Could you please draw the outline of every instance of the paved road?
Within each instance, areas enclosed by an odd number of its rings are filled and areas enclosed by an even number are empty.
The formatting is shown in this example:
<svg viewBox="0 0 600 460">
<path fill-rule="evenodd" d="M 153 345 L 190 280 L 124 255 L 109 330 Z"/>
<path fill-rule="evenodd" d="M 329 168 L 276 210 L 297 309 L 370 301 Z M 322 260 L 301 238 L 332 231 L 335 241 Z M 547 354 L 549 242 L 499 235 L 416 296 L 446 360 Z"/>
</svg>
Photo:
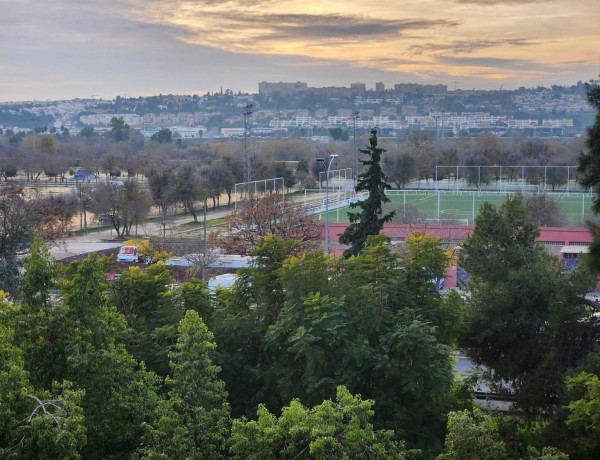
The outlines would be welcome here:
<svg viewBox="0 0 600 460">
<path fill-rule="evenodd" d="M 95 230 L 90 226 L 90 232 L 86 235 L 79 235 L 74 237 L 66 238 L 57 245 L 51 249 L 51 254 L 58 260 L 62 260 L 67 258 L 99 251 L 106 251 L 113 250 L 121 246 L 120 242 L 109 241 L 116 237 L 116 232 L 112 229 L 107 229 L 100 231 Z M 129 238 L 142 237 L 161 237 L 163 229 L 160 223 L 153 221 L 139 226 L 137 230 L 137 235 L 133 235 Z M 177 217 L 173 219 L 167 228 L 166 233 L 166 238 L 170 238 L 179 234 L 177 227 L 194 220 L 189 214 L 181 217 Z M 225 217 L 233 212 L 234 207 L 213 210 L 209 207 L 207 210 L 207 220 L 215 219 Z M 298 203 L 304 203 L 304 196 L 293 196 L 295 197 L 285 199 Z M 199 221 L 203 221 L 203 214 L 201 211 L 198 216 Z M 197 231 L 202 231 L 200 227 Z"/>
<path fill-rule="evenodd" d="M 80 235 L 66 238 L 60 242 L 50 250 L 52 256 L 58 260 L 62 260 L 67 258 L 99 251 L 110 251 L 120 247 L 121 243 L 118 241 L 109 241 L 116 237 L 116 232 L 112 229 L 104 229 L 100 231 L 91 228 L 87 235 Z M 137 231 L 137 237 L 146 237 L 162 235 L 162 226 L 156 222 L 148 222 L 138 227 Z M 177 234 L 177 227 L 193 220 L 191 216 L 176 217 L 169 225 L 166 232 L 167 239 Z M 228 215 L 232 212 L 233 208 L 221 210 L 208 210 L 207 215 L 207 220 L 219 218 Z M 199 214 L 199 220 L 203 220 L 203 215 Z M 131 235 L 130 238 L 135 238 L 136 235 Z"/>
</svg>

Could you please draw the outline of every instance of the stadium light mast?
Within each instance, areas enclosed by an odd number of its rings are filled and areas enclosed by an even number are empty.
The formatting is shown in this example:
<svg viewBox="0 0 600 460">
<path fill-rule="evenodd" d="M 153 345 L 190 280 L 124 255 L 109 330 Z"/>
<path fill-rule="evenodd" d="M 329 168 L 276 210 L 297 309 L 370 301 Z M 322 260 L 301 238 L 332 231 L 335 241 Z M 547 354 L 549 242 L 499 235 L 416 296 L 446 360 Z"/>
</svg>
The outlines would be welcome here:
<svg viewBox="0 0 600 460">
<path fill-rule="evenodd" d="M 357 120 L 359 117 L 360 112 L 359 111 L 355 111 L 353 115 L 354 120 L 353 127 L 353 143 L 354 165 L 354 188 L 356 188 L 357 179 L 358 173 L 358 156 L 356 146 L 356 128 Z"/>
<path fill-rule="evenodd" d="M 36 131 L 35 126 L 32 128 L 33 138 L 33 146 L 34 156 L 36 152 Z M 35 117 L 31 117 L 31 121 L 34 122 L 34 126 L 35 125 L 35 121 L 37 121 L 37 118 Z"/>
<path fill-rule="evenodd" d="M 435 119 L 435 135 L 436 141 L 439 137 L 438 130 L 438 120 L 443 116 L 441 115 L 434 115 L 431 117 Z"/>
<path fill-rule="evenodd" d="M 329 163 L 327 168 L 326 177 L 326 198 L 325 202 L 326 212 L 326 223 L 325 246 L 325 253 L 329 255 L 329 178 L 331 167 L 333 162 L 339 155 L 335 154 L 331 154 Z M 316 161 L 320 163 L 325 166 L 325 158 L 316 158 Z"/>
<path fill-rule="evenodd" d="M 438 147 L 437 142 L 436 142 L 435 149 L 435 177 L 436 189 L 438 185 Z M 440 138 L 439 137 L 438 126 L 438 120 L 443 116 L 438 114 L 439 115 L 434 115 L 431 117 L 435 119 L 435 137 L 436 141 Z"/>
<path fill-rule="evenodd" d="M 250 166 L 248 154 L 247 141 L 248 136 L 249 132 L 249 124 L 248 120 L 249 116 L 253 113 L 252 109 L 254 105 L 253 103 L 248 103 L 245 107 L 243 114 L 244 116 L 244 169 L 243 174 L 244 178 L 244 182 L 249 183 L 251 175 L 250 174 Z"/>
</svg>

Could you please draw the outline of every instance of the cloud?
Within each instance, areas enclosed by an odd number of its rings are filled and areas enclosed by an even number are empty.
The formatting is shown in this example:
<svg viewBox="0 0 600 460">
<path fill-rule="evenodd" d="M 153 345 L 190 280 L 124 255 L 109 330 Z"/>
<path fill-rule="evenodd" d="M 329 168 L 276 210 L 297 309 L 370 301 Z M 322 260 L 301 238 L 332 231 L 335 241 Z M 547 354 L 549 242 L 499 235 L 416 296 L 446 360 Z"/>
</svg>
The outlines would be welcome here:
<svg viewBox="0 0 600 460">
<path fill-rule="evenodd" d="M 407 50 L 411 53 L 419 55 L 426 53 L 434 53 L 449 52 L 457 54 L 471 53 L 478 50 L 508 45 L 513 46 L 527 46 L 539 44 L 539 41 L 527 39 L 511 39 L 499 40 L 476 40 L 470 41 L 466 40 L 456 41 L 448 43 L 432 43 L 416 44 L 408 47 Z M 548 43 L 546 40 L 544 43 Z"/>
<path fill-rule="evenodd" d="M 489 57 L 470 57 L 448 56 L 438 56 L 437 61 L 442 64 L 454 66 L 476 67 L 497 69 L 502 70 L 527 70 L 535 68 L 537 70 L 545 70 L 549 71 L 552 69 L 548 66 L 532 60 Z"/>
<path fill-rule="evenodd" d="M 514 4 L 519 5 L 539 3 L 555 3 L 555 0 L 454 0 L 455 2 L 465 4 L 476 4 L 482 6 L 503 6 L 509 4 Z"/>
<path fill-rule="evenodd" d="M 220 30 L 222 35 L 232 30 L 231 39 L 241 45 L 249 38 L 259 41 L 266 40 L 272 41 L 293 40 L 301 41 L 342 39 L 346 41 L 361 40 L 372 37 L 379 38 L 398 36 L 409 30 L 426 30 L 438 27 L 452 27 L 458 25 L 458 21 L 451 21 L 444 19 L 384 19 L 352 15 L 332 14 L 315 15 L 311 14 L 262 14 L 236 10 L 225 12 L 205 12 L 201 15 L 204 20 L 196 25 L 192 22 L 187 26 L 192 30 L 196 29 L 203 34 L 197 38 L 201 43 L 204 39 L 209 43 L 214 43 L 210 36 L 204 35 L 207 30 L 216 31 Z M 242 39 L 237 39 L 236 35 Z"/>
<path fill-rule="evenodd" d="M 260 80 L 307 81 L 314 85 L 347 84 L 352 81 L 437 81 L 476 81 L 478 76 L 505 75 L 524 84 L 533 83 L 538 76 L 548 80 L 562 76 L 571 80 L 586 80 L 598 74 L 598 19 L 591 13 L 598 0 L 546 0 L 470 0 L 411 2 L 336 0 L 321 1 L 273 0 L 26 0 L 0 0 L 0 79 L 0 98 L 15 99 L 17 92 L 25 97 L 27 85 L 31 88 L 30 95 L 58 94 L 69 95 L 169 92 L 226 87 L 234 89 L 253 89 Z"/>
<path fill-rule="evenodd" d="M 324 38 L 385 36 L 402 34 L 405 30 L 424 30 L 436 27 L 457 25 L 457 21 L 414 19 L 390 20 L 338 14 L 322 15 L 290 14 L 286 15 L 278 14 L 250 17 L 249 19 L 259 22 L 261 26 L 271 26 L 273 34 L 280 35 L 285 37 Z"/>
</svg>

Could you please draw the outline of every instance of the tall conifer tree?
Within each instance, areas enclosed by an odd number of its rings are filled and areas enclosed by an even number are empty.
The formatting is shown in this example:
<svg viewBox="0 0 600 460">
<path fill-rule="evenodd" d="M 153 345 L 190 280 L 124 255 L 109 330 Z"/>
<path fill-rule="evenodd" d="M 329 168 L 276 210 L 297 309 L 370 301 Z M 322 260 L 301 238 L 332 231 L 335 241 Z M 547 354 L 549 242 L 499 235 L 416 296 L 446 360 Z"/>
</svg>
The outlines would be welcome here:
<svg viewBox="0 0 600 460">
<path fill-rule="evenodd" d="M 395 213 L 393 211 L 383 216 L 382 204 L 390 201 L 385 194 L 385 190 L 390 187 L 380 165 L 381 157 L 385 150 L 377 147 L 377 129 L 372 129 L 369 144 L 365 150 L 359 150 L 370 158 L 366 160 L 361 160 L 362 164 L 366 166 L 366 170 L 358 178 L 356 191 L 367 191 L 370 195 L 364 200 L 350 204 L 351 209 L 360 208 L 361 212 L 348 212 L 350 223 L 338 240 L 342 244 L 349 244 L 350 246 L 344 253 L 345 258 L 357 254 L 364 248 L 367 236 L 379 234 L 384 224 L 392 219 Z"/>
</svg>

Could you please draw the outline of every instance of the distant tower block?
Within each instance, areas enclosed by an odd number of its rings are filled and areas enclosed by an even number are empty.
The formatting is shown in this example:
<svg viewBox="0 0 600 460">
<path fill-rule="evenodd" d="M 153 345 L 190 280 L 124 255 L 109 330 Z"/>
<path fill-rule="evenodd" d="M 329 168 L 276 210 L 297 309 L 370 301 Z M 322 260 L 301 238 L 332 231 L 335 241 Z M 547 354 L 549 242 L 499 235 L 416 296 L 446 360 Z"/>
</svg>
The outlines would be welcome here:
<svg viewBox="0 0 600 460">
<path fill-rule="evenodd" d="M 366 84 L 364 83 L 351 83 L 350 86 L 351 91 L 355 94 L 358 95 L 364 94 L 366 91 Z"/>
<path fill-rule="evenodd" d="M 381 93 L 385 91 L 385 86 L 383 82 L 377 82 L 375 88 L 375 89 L 377 93 Z"/>
</svg>

